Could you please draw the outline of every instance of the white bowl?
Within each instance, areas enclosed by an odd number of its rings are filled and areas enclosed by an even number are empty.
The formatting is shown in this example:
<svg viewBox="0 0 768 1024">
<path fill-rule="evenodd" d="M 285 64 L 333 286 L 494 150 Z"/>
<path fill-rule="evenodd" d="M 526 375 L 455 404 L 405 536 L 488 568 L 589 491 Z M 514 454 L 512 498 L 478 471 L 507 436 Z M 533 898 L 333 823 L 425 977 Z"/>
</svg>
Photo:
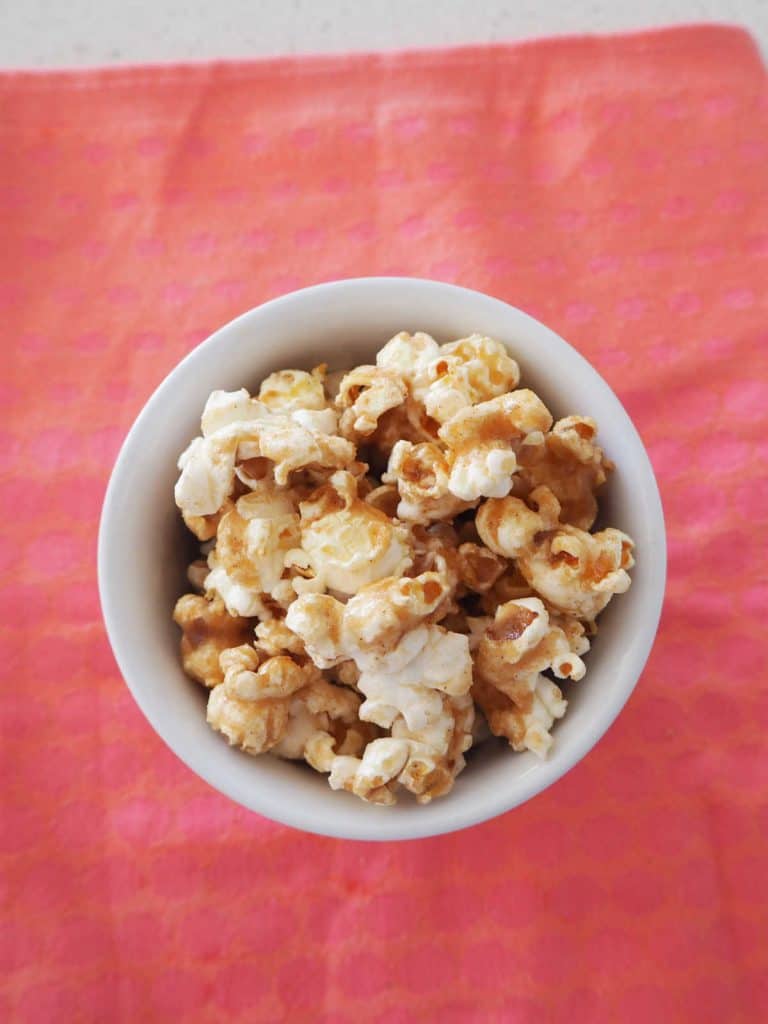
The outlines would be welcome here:
<svg viewBox="0 0 768 1024">
<path fill-rule="evenodd" d="M 609 728 L 634 688 L 652 646 L 663 600 L 666 558 L 664 521 L 658 490 L 646 451 L 626 411 L 603 379 L 570 345 L 530 316 L 492 297 L 451 285 L 418 279 L 372 278 L 331 282 L 289 294 L 239 316 L 190 353 L 158 387 L 133 425 L 116 462 L 104 503 L 99 533 L 98 572 L 103 613 L 114 654 L 134 698 L 158 734 L 191 769 L 226 796 L 263 815 L 304 830 L 346 838 L 380 840 L 424 837 L 466 827 L 507 811 L 545 789 L 577 763 Z M 597 418 L 602 444 L 617 466 L 601 502 L 603 520 L 629 533 L 637 543 L 637 564 L 629 593 L 615 598 L 600 620 L 600 634 L 587 658 L 586 679 L 569 688 L 570 709 L 554 730 L 554 746 L 547 760 L 512 752 L 503 741 L 492 740 L 471 754 L 468 766 L 449 795 L 420 807 L 405 794 L 395 807 L 370 806 L 348 794 L 330 791 L 326 778 L 305 766 L 266 756 L 252 758 L 231 748 L 205 724 L 205 690 L 185 677 L 179 662 L 179 633 L 170 616 L 175 600 L 185 589 L 185 569 L 193 547 L 172 500 L 178 454 L 199 431 L 200 412 L 211 389 L 256 388 L 262 377 L 276 369 L 329 363 L 332 370 L 370 361 L 377 348 L 399 330 L 423 330 L 445 342 L 477 331 L 505 342 L 521 365 L 524 384 L 539 393 L 556 417 L 578 412 Z"/>
</svg>

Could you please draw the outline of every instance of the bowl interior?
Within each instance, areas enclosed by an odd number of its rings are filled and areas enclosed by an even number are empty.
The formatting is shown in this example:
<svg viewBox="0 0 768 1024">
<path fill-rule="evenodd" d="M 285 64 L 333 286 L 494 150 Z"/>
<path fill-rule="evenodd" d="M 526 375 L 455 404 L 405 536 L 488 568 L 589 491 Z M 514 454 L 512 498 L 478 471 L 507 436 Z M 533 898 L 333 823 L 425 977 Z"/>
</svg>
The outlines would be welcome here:
<svg viewBox="0 0 768 1024">
<path fill-rule="evenodd" d="M 580 759 L 609 726 L 633 688 L 652 644 L 663 596 L 665 555 L 663 521 L 657 488 L 646 453 L 625 411 L 603 380 L 570 346 L 536 321 L 508 305 L 474 292 L 433 282 L 386 278 L 336 282 L 295 293 L 255 309 L 224 327 L 183 361 L 160 386 L 137 420 L 120 453 L 105 502 L 99 544 L 99 578 L 105 619 L 117 660 L 134 697 L 158 733 L 192 769 L 228 796 L 263 814 L 307 830 L 355 838 L 378 839 L 417 837 L 467 826 L 516 805 L 547 786 Z M 446 342 L 478 330 L 505 342 L 522 367 L 522 385 L 533 387 L 557 417 L 577 412 L 594 416 L 600 427 L 600 441 L 618 467 L 603 495 L 601 519 L 630 533 L 637 543 L 638 561 L 629 593 L 614 600 L 600 621 L 600 633 L 588 657 L 586 679 L 569 687 L 570 710 L 554 729 L 555 744 L 548 761 L 513 752 L 496 739 L 470 753 L 470 764 L 449 796 L 422 807 L 404 797 L 394 808 L 378 808 L 329 789 L 326 778 L 301 765 L 269 757 L 252 758 L 230 749 L 205 723 L 205 692 L 184 675 L 178 661 L 178 631 L 170 617 L 175 600 L 185 589 L 185 567 L 193 549 L 173 504 L 177 456 L 198 431 L 202 406 L 213 388 L 255 390 L 266 373 L 288 367 L 310 368 L 321 361 L 336 369 L 372 360 L 377 349 L 398 330 L 423 330 Z"/>
</svg>

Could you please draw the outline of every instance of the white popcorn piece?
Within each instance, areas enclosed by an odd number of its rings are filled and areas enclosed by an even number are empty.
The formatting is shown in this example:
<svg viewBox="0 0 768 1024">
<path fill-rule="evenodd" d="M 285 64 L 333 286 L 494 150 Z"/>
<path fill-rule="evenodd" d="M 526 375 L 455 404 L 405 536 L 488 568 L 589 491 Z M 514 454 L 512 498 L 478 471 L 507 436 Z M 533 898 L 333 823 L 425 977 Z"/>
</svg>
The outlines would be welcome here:
<svg viewBox="0 0 768 1024">
<path fill-rule="evenodd" d="M 467 502 L 473 502 L 484 496 L 491 497 L 501 497 L 509 493 L 512 485 L 512 476 L 517 468 L 517 459 L 513 450 L 485 445 L 459 453 L 453 461 L 449 481 L 449 489 L 458 498 Z"/>
<path fill-rule="evenodd" d="M 258 482 L 254 491 L 239 498 L 232 509 L 223 516 L 218 528 L 216 545 L 208 557 L 209 573 L 204 582 L 205 590 L 220 594 L 231 614 L 270 616 L 264 600 L 269 595 L 279 600 L 277 590 L 281 583 L 287 554 L 298 542 L 300 534 L 300 520 L 290 493 L 266 479 Z M 295 593 L 286 580 L 291 600 Z"/>
<path fill-rule="evenodd" d="M 409 534 L 406 528 L 357 496 L 357 480 L 349 473 L 340 472 L 333 475 L 326 487 L 320 489 L 312 500 L 301 503 L 301 545 L 315 578 L 322 581 L 325 587 L 343 594 L 353 594 L 367 584 L 391 575 L 401 575 L 412 563 L 413 557 Z"/>
<path fill-rule="evenodd" d="M 185 513 L 192 516 L 214 515 L 223 505 L 231 491 L 234 472 L 237 445 L 235 441 L 218 442 L 213 439 L 198 437 L 192 441 L 179 458 L 178 464 L 181 474 L 175 486 L 174 495 L 177 506 Z"/>
<path fill-rule="evenodd" d="M 299 370 L 284 370 L 273 373 L 264 379 L 259 389 L 258 400 L 271 410 L 289 413 L 308 410 L 315 411 L 324 410 L 328 404 L 324 392 L 324 373 L 320 367 L 310 373 Z"/>
<path fill-rule="evenodd" d="M 329 435 L 336 434 L 338 427 L 338 415 L 333 408 L 329 407 L 321 410 L 307 409 L 298 409 L 291 413 L 292 420 L 308 431 L 315 433 Z"/>
<path fill-rule="evenodd" d="M 205 405 L 201 419 L 201 431 L 203 438 L 210 438 L 236 424 L 251 422 L 269 417 L 269 411 L 266 406 L 251 397 L 246 388 L 233 392 L 216 390 L 211 393 Z"/>
<path fill-rule="evenodd" d="M 378 367 L 393 371 L 411 386 L 416 386 L 421 382 L 426 380 L 425 375 L 430 364 L 440 356 L 440 345 L 429 335 L 419 331 L 412 335 L 405 332 L 400 332 L 387 342 L 377 354 L 376 363 Z"/>
<path fill-rule="evenodd" d="M 184 513 L 194 516 L 213 515 L 219 511 L 232 491 L 237 463 L 262 458 L 271 464 L 277 484 L 286 485 L 292 471 L 309 466 L 339 469 L 355 460 L 355 448 L 349 441 L 324 431 L 333 423 L 326 410 L 308 411 L 297 419 L 298 412 L 274 412 L 261 402 L 250 397 L 245 389 L 235 392 L 214 391 L 209 398 L 202 416 L 202 437 L 194 439 L 179 459 L 180 476 L 175 489 L 176 503 Z M 247 483 L 253 482 L 250 474 L 238 474 Z"/>
<path fill-rule="evenodd" d="M 216 559 L 233 580 L 261 593 L 270 593 L 278 583 L 283 573 L 286 553 L 297 544 L 300 536 L 300 520 L 290 493 L 277 487 L 269 481 L 262 481 L 254 491 L 239 498 L 233 509 L 224 516 L 219 524 L 216 547 Z"/>
</svg>

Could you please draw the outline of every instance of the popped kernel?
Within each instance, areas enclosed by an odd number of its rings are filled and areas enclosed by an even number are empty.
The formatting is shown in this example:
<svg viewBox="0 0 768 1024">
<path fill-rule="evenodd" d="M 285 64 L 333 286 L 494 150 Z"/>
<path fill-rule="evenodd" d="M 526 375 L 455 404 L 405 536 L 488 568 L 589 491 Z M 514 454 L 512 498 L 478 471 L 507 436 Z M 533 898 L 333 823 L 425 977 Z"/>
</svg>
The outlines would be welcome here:
<svg viewBox="0 0 768 1024">
<path fill-rule="evenodd" d="M 230 615 L 221 598 L 210 599 L 194 594 L 185 594 L 177 600 L 173 613 L 173 620 L 182 630 L 180 649 L 182 665 L 185 671 L 191 678 L 208 687 L 214 687 L 223 681 L 223 674 L 218 663 L 221 652 L 244 642 L 250 637 L 253 626 L 252 622 L 242 617 Z"/>
<path fill-rule="evenodd" d="M 559 678 L 582 679 L 586 668 L 576 649 L 585 650 L 583 636 L 575 638 L 553 623 L 543 602 L 536 597 L 511 601 L 497 608 L 494 618 L 481 638 L 474 655 L 475 670 L 473 693 L 486 715 L 492 732 L 506 737 L 515 750 L 529 749 L 541 756 L 546 754 L 552 742 L 549 731 L 555 718 L 563 716 L 567 705 L 558 687 L 540 673 L 549 669 Z"/>
<path fill-rule="evenodd" d="M 519 476 L 524 488 L 532 490 L 544 485 L 554 494 L 561 506 L 561 521 L 589 531 L 597 515 L 597 491 L 605 482 L 612 465 L 596 442 L 597 424 L 589 417 L 570 416 L 556 422 L 541 446 L 527 446 L 521 449 L 519 456 L 520 465 Z"/>
<path fill-rule="evenodd" d="M 594 534 L 567 525 L 547 534 L 519 555 L 518 564 L 521 572 L 534 590 L 556 609 L 586 621 L 593 621 L 606 606 L 614 595 L 626 592 L 631 582 L 628 571 L 634 565 L 633 542 L 627 535 L 616 529 L 609 528 Z"/>
<path fill-rule="evenodd" d="M 477 530 L 483 542 L 492 552 L 510 559 L 516 559 L 534 543 L 534 538 L 543 531 L 554 530 L 559 524 L 560 504 L 547 487 L 540 487 L 530 493 L 528 503 L 517 497 L 492 498 L 483 503 L 478 510 L 475 520 Z"/>
<path fill-rule="evenodd" d="M 273 411 L 291 412 L 298 411 L 317 411 L 326 409 L 328 405 L 324 389 L 324 369 L 319 367 L 309 373 L 299 370 L 282 370 L 271 374 L 262 381 L 258 394 L 258 400 Z"/>
<path fill-rule="evenodd" d="M 431 442 L 415 444 L 401 439 L 392 448 L 387 469 L 382 479 L 397 486 L 400 498 L 397 508 L 397 515 L 402 520 L 424 524 L 437 520 L 449 519 L 470 507 L 470 504 L 456 497 L 449 489 L 451 465 L 444 451 L 437 445 Z"/>
<path fill-rule="evenodd" d="M 429 365 L 425 371 L 428 383 L 423 389 L 423 402 L 428 415 L 441 423 L 445 423 L 463 409 L 505 394 L 515 388 L 519 380 L 519 367 L 503 346 L 492 339 L 477 334 L 441 346 L 439 354 Z"/>
<path fill-rule="evenodd" d="M 439 437 L 449 448 L 451 459 L 451 470 L 448 487 L 451 492 L 466 501 L 473 501 L 484 496 L 501 498 L 509 493 L 518 464 L 517 455 L 525 444 L 543 444 L 543 431 L 548 430 L 552 422 L 551 415 L 539 398 L 529 389 L 520 389 L 460 410 L 440 428 Z"/>
<path fill-rule="evenodd" d="M 352 440 L 364 438 L 374 433 L 382 416 L 387 412 L 399 406 L 405 401 L 407 394 L 406 385 L 396 373 L 374 366 L 359 366 L 345 375 L 341 382 L 335 404 L 341 414 L 339 424 L 341 435 Z"/>
<path fill-rule="evenodd" d="M 405 527 L 359 497 L 355 478 L 350 473 L 337 473 L 312 499 L 301 503 L 301 547 L 315 578 L 322 581 L 325 587 L 344 594 L 353 594 L 366 584 L 390 575 L 402 574 L 411 564 L 413 559 L 409 535 Z"/>
</svg>

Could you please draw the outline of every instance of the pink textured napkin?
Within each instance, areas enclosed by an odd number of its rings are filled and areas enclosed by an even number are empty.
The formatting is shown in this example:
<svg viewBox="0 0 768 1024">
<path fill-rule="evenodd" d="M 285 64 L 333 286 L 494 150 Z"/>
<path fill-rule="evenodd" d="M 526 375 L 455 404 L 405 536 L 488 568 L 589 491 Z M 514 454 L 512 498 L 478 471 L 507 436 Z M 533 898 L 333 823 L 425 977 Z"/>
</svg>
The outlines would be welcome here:
<svg viewBox="0 0 768 1024">
<path fill-rule="evenodd" d="M 768 1018 L 767 726 L 768 326 L 768 89 L 758 53 L 741 31 L 711 27 L 630 36 L 393 55 L 0 76 L 0 310 L 5 358 L 2 376 L 0 600 L 4 657 L 0 863 L 4 893 L 0 1019 L 21 1022 L 380 1022 L 758 1022 Z M 616 387 L 650 446 L 668 516 L 671 581 L 658 643 L 634 697 L 605 740 L 564 780 L 530 803 L 484 826 L 431 841 L 370 846 L 302 835 L 246 812 L 210 790 L 169 754 L 136 709 L 116 671 L 101 625 L 94 581 L 95 532 L 103 488 L 120 440 L 149 393 L 180 356 L 232 315 L 290 288 L 331 278 L 390 272 L 435 277 L 485 290 L 534 313 L 574 343 Z M 574 409 L 590 411 L 586 396 L 574 396 Z"/>
</svg>

